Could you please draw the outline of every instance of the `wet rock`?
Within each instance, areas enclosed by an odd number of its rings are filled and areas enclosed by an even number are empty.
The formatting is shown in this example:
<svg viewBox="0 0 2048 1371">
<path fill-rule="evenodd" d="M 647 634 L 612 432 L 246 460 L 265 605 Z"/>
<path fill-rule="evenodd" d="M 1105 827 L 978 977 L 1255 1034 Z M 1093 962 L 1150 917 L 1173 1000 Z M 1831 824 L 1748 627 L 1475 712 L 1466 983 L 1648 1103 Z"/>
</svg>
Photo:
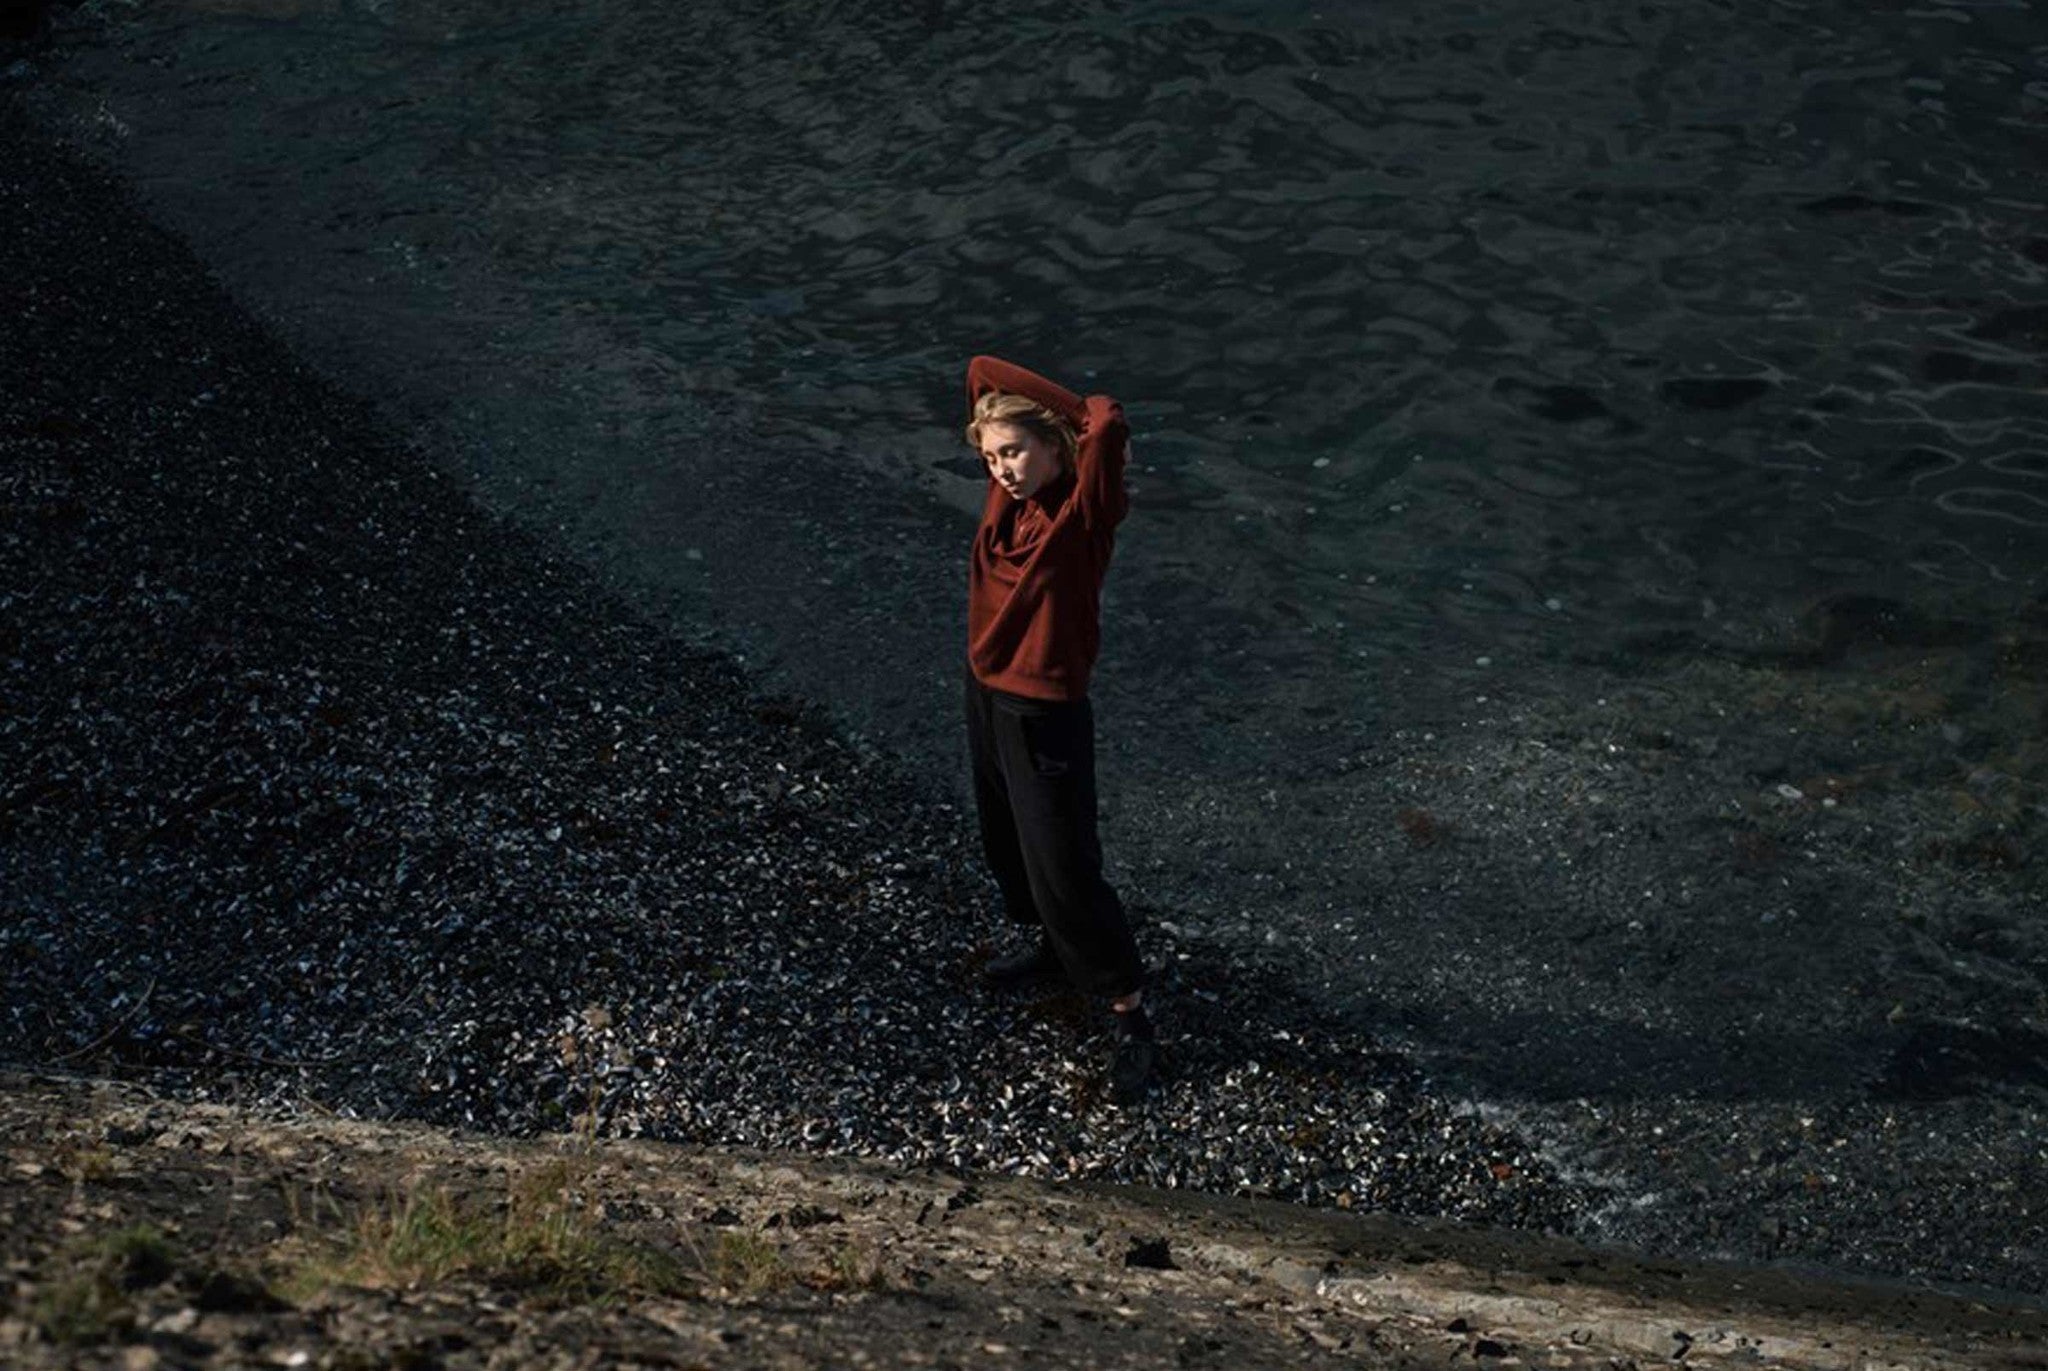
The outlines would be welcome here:
<svg viewBox="0 0 2048 1371">
<path fill-rule="evenodd" d="M 43 39 L 48 33 L 52 6 L 50 0 L 0 0 L 0 43 L 23 43 Z"/>
</svg>

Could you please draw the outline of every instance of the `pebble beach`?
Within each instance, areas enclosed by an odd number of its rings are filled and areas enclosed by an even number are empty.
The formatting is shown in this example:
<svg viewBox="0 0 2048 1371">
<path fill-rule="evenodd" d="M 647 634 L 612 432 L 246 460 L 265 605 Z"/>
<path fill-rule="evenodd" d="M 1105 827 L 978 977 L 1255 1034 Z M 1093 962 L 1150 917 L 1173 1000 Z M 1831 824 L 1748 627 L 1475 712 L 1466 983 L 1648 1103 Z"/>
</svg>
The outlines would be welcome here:
<svg viewBox="0 0 2048 1371">
<path fill-rule="evenodd" d="M 1452 1218 L 1679 1253 L 2037 1296 L 2048 1291 L 2048 1075 L 2043 1005 L 2039 690 L 2047 600 L 2011 577 L 1963 622 L 1927 606 L 1838 595 L 1778 620 L 1713 621 L 1725 653 L 1626 660 L 1602 642 L 1505 672 L 1488 642 L 1373 653 L 1334 707 L 1309 667 L 1225 681 L 1244 651 L 1202 650 L 1184 692 L 1166 687 L 1188 611 L 1135 532 L 1111 626 L 1108 844 L 1154 965 L 1170 1078 L 1149 1106 L 1120 1112 L 1100 1092 L 1108 1043 L 1093 1009 L 1060 996 L 989 999 L 974 978 L 1002 936 L 947 757 L 956 726 L 901 664 L 954 637 L 930 605 L 954 590 L 954 556 L 920 513 L 881 523 L 882 494 L 808 505 L 795 477 L 715 463 L 607 534 L 598 497 L 633 503 L 618 453 L 466 378 L 465 424 L 505 451 L 499 470 L 405 422 L 479 346 L 451 285 L 359 274 L 347 224 L 296 271 L 272 169 L 225 193 L 201 135 L 137 117 L 188 98 L 182 62 L 271 67 L 174 25 L 132 40 L 96 20 L 10 72 L 0 191 L 6 221 L 0 515 L 0 956 L 9 969 L 0 1060 L 134 1077 L 188 1098 L 527 1134 L 590 1118 L 605 1133 L 1275 1198 L 1317 1207 Z M 722 577 L 683 594 L 631 572 L 672 514 L 690 533 L 662 554 Z M 572 337 L 540 330 L 491 377 L 550 370 Z M 125 63 L 144 93 L 108 103 L 91 83 Z M 477 317 L 521 338 L 516 300 Z M 718 422 L 744 428 L 748 402 L 725 396 Z M 595 380 L 631 362 L 593 346 Z"/>
</svg>

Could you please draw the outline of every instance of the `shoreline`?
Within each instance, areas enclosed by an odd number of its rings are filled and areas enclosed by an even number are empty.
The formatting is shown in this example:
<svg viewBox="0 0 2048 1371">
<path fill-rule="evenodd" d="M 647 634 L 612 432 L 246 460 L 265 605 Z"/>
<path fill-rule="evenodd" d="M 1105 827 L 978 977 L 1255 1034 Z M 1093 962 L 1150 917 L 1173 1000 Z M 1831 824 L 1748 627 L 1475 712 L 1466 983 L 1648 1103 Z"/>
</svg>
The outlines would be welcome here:
<svg viewBox="0 0 2048 1371">
<path fill-rule="evenodd" d="M 185 251 L 77 165 L 29 157 L 19 123 L 9 130 L 9 206 L 53 207 L 74 223 L 31 219 L 19 247 L 24 352 L 39 359 L 7 429 L 20 454 L 6 553 L 21 577 L 8 725 L 1 871 L 21 908 L 3 951 L 25 969 L 0 1021 L 0 1052 L 17 1061 L 69 1059 L 248 1104 L 305 1097 L 335 1109 L 528 1134 L 593 1109 L 603 1131 L 1223 1189 L 1546 1224 L 1562 1221 L 1568 1201 L 1524 1141 L 1444 1102 L 1407 1061 L 1289 996 L 1272 969 L 1154 930 L 1162 1020 L 1175 1074 L 1151 1105 L 1124 1114 L 1100 1096 L 1108 1021 L 1068 994 L 989 998 L 975 978 L 999 931 L 962 816 L 900 764 L 854 749 L 805 701 L 764 695 L 733 659 L 683 643 L 509 521 L 486 513 L 234 307 Z M 146 288 L 150 314 L 122 315 Z"/>
</svg>

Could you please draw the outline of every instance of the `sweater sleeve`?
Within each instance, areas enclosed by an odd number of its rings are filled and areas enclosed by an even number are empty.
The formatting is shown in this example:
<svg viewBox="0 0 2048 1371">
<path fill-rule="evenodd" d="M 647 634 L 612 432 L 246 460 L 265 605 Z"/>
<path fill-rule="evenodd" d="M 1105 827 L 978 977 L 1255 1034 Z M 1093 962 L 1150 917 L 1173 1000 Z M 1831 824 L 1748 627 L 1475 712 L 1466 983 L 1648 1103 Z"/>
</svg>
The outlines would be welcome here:
<svg viewBox="0 0 2048 1371">
<path fill-rule="evenodd" d="M 970 360 L 967 376 L 969 410 L 983 395 L 993 391 L 1023 395 L 1061 416 L 1078 431 L 1083 427 L 1086 417 L 1086 407 L 1081 397 L 1050 380 L 1027 369 L 992 356 L 978 355 Z"/>
<path fill-rule="evenodd" d="M 1128 508 L 1125 478 L 1129 441 L 1129 430 L 1120 403 L 1105 395 L 1090 395 L 1084 403 L 1085 417 L 1081 426 L 1076 456 L 1076 494 L 1085 523 L 1100 534 L 1113 530 L 1124 518 Z"/>
</svg>

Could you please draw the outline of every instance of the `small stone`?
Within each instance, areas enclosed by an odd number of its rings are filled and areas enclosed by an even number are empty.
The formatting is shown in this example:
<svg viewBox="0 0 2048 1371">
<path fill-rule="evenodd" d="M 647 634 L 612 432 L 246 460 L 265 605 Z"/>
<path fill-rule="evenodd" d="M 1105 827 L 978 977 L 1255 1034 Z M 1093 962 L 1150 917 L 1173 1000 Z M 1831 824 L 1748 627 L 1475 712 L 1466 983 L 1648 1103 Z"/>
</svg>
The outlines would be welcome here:
<svg viewBox="0 0 2048 1371">
<path fill-rule="evenodd" d="M 227 1271 L 216 1270 L 208 1273 L 195 1297 L 197 1309 L 208 1312 L 239 1313 L 258 1312 L 283 1308 L 283 1304 L 260 1283 Z"/>
<path fill-rule="evenodd" d="M 1171 1257 L 1167 1241 L 1163 1238 L 1141 1239 L 1133 1237 L 1124 1258 L 1124 1266 L 1129 1267 L 1163 1270 L 1179 1270 Z"/>
</svg>

